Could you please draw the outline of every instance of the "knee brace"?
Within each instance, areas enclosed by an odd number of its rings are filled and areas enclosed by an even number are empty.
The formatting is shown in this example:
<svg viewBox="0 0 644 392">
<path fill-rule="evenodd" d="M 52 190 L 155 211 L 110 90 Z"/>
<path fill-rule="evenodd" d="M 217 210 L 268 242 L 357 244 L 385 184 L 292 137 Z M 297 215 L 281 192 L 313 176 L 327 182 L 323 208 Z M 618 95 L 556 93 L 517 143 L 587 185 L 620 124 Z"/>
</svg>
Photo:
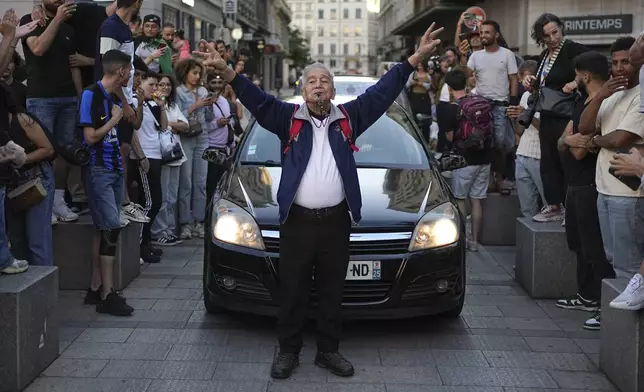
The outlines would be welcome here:
<svg viewBox="0 0 644 392">
<path fill-rule="evenodd" d="M 116 229 L 106 230 L 101 230 L 101 235 L 99 249 L 99 256 L 115 256 L 117 243 L 121 228 Z"/>
</svg>

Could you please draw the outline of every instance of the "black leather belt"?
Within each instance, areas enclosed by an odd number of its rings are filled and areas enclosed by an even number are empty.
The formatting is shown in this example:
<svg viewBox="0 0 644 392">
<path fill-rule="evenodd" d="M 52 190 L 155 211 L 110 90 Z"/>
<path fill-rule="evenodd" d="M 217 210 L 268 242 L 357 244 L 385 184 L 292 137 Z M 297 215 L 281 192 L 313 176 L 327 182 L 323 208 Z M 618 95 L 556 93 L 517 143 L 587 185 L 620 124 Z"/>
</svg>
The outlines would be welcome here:
<svg viewBox="0 0 644 392">
<path fill-rule="evenodd" d="M 292 205 L 291 209 L 290 214 L 294 214 L 307 217 L 319 219 L 324 219 L 340 215 L 341 214 L 347 214 L 348 210 L 348 206 L 345 200 L 339 204 L 335 206 L 316 209 L 311 209 L 295 204 Z"/>
</svg>

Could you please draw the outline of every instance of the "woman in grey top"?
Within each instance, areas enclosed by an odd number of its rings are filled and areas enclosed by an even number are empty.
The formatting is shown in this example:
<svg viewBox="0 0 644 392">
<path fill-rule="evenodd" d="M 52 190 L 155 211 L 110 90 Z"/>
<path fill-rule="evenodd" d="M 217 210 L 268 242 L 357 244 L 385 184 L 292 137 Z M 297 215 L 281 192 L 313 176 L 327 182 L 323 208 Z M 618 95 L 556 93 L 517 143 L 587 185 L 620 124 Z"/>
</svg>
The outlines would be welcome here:
<svg viewBox="0 0 644 392">
<path fill-rule="evenodd" d="M 205 218 L 206 196 L 207 162 L 201 158 L 208 145 L 208 125 L 213 119 L 212 107 L 213 103 L 206 88 L 201 85 L 202 75 L 204 70 L 201 64 L 193 58 L 188 58 L 180 61 L 176 66 L 175 71 L 177 79 L 181 85 L 177 89 L 177 102 L 182 112 L 189 121 L 189 131 L 181 136 L 181 141 L 187 160 L 181 165 L 179 192 L 179 218 L 181 226 L 180 239 L 187 239 L 194 237 L 203 238 L 204 234 L 203 222 Z"/>
</svg>

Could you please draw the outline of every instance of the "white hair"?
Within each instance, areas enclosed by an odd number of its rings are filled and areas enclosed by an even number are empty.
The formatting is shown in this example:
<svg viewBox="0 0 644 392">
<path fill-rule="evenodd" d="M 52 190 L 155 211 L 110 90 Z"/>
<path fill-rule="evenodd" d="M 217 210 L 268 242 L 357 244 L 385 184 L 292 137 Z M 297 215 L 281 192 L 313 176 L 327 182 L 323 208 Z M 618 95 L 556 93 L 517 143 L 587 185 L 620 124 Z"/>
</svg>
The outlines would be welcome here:
<svg viewBox="0 0 644 392">
<path fill-rule="evenodd" d="M 305 82 L 308 78 L 310 72 L 314 70 L 322 70 L 326 72 L 330 77 L 331 78 L 331 82 L 333 85 L 334 76 L 332 70 L 324 64 L 319 62 L 315 62 L 305 67 L 302 74 L 302 81 Z"/>
</svg>

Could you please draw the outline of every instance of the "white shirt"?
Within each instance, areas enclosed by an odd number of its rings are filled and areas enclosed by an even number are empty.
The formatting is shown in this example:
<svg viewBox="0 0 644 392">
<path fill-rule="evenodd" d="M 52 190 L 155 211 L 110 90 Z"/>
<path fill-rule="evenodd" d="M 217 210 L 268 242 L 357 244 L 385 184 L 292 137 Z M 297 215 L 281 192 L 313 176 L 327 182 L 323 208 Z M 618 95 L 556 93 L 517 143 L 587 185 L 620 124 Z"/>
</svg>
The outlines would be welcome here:
<svg viewBox="0 0 644 392">
<path fill-rule="evenodd" d="M 328 134 L 328 119 L 319 127 L 312 123 L 313 143 L 311 155 L 297 191 L 295 198 L 295 204 L 311 209 L 325 208 L 335 206 L 341 203 L 345 197 L 342 180 L 330 146 Z"/>
<path fill-rule="evenodd" d="M 157 122 L 149 107 L 157 107 L 158 105 L 153 101 L 148 101 L 143 108 L 143 117 L 140 129 L 135 131 L 142 149 L 146 157 L 150 159 L 162 159 L 161 146 L 159 138 L 159 133 L 157 129 Z"/>
<path fill-rule="evenodd" d="M 517 74 L 518 70 L 514 53 L 508 49 L 500 47 L 494 52 L 489 52 L 486 50 L 475 51 L 468 60 L 468 67 L 475 72 L 478 94 L 490 100 L 505 101 L 509 100 L 510 89 L 509 75 Z"/>
<path fill-rule="evenodd" d="M 539 132 L 532 124 L 529 127 L 525 129 L 523 134 L 521 135 L 519 145 L 515 154 L 536 159 L 540 159 L 541 155 L 540 145 Z M 526 91 L 521 98 L 519 105 L 526 109 L 528 108 L 528 101 L 530 93 Z M 535 116 L 536 120 L 540 118 L 540 113 L 536 111 Z"/>
<path fill-rule="evenodd" d="M 167 108 L 166 114 L 168 121 L 168 123 L 173 122 L 182 122 L 189 125 L 189 122 L 181 111 L 178 104 L 175 103 Z M 165 164 L 168 166 L 181 166 L 187 159 L 185 155 L 185 150 L 184 155 L 180 160 L 172 162 Z M 181 146 L 183 152 L 183 148 L 181 144 L 180 136 L 175 134 L 175 137 Z M 170 126 L 167 127 L 171 130 Z"/>
</svg>

